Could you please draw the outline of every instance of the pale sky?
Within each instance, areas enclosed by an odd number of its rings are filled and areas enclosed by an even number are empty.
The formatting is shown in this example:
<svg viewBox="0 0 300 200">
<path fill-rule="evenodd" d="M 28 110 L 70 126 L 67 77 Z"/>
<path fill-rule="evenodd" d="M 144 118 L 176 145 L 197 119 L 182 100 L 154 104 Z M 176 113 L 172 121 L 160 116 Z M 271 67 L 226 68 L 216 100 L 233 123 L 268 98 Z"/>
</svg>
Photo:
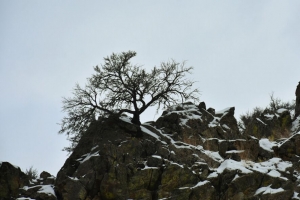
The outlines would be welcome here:
<svg viewBox="0 0 300 200">
<path fill-rule="evenodd" d="M 254 1 L 250 0 L 242 1 L 183 1 L 165 0 L 141 1 L 135 0 L 113 1 L 42 1 L 38 0 L 14 1 L 0 0 L 0 161 L 8 161 L 24 170 L 32 166 L 40 172 L 47 171 L 55 176 L 67 158 L 66 152 L 61 151 L 68 143 L 66 136 L 57 134 L 60 128 L 58 124 L 64 115 L 61 111 L 63 97 L 70 97 L 76 82 L 83 85 L 93 72 L 93 66 L 103 63 L 103 57 L 124 51 L 133 50 L 137 52 L 137 56 L 132 60 L 133 64 L 139 64 L 149 69 L 173 58 L 179 62 L 186 61 L 186 65 L 194 67 L 193 74 L 188 77 L 197 82 L 195 86 L 201 91 L 201 101 L 205 101 L 207 106 L 220 110 L 235 105 L 237 117 L 257 106 L 266 107 L 269 102 L 269 96 L 273 91 L 275 96 L 285 101 L 296 99 L 294 92 L 300 78 L 300 0 L 283 1 L 275 0 Z M 156 120 L 155 110 L 151 110 L 141 116 L 142 121 Z"/>
</svg>

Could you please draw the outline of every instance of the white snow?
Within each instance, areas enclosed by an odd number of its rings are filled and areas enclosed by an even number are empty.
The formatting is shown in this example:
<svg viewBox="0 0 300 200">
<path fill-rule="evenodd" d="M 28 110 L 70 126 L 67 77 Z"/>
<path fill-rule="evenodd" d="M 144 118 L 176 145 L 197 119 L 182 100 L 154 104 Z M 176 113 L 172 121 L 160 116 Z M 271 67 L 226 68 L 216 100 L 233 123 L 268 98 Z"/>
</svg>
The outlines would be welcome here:
<svg viewBox="0 0 300 200">
<path fill-rule="evenodd" d="M 261 193 L 264 194 L 272 194 L 284 191 L 282 188 L 279 188 L 275 189 L 271 188 L 271 185 L 270 185 L 266 187 L 262 187 L 258 189 L 257 188 L 255 195 L 257 195 Z"/>
<path fill-rule="evenodd" d="M 268 119 L 266 120 L 271 120 L 275 117 L 274 116 L 273 114 L 266 114 L 264 116 Z"/>
<path fill-rule="evenodd" d="M 68 178 L 72 179 L 71 180 L 77 181 L 80 180 L 76 177 L 72 177 L 68 176 Z"/>
<path fill-rule="evenodd" d="M 140 170 L 144 170 L 153 169 L 158 169 L 158 167 L 150 167 L 146 165 L 143 169 Z"/>
<path fill-rule="evenodd" d="M 219 119 L 220 118 L 216 117 L 207 125 L 212 128 L 218 126 L 219 126 Z"/>
<path fill-rule="evenodd" d="M 49 185 L 43 185 L 42 188 L 39 189 L 38 193 L 44 193 L 49 195 L 50 196 L 51 195 L 56 196 L 53 188 L 55 186 Z"/>
<path fill-rule="evenodd" d="M 268 125 L 261 120 L 261 119 L 257 118 L 255 119 L 265 125 Z"/>
<path fill-rule="evenodd" d="M 214 172 L 210 174 L 209 175 L 207 178 L 207 179 L 212 178 L 218 177 L 218 173 L 216 172 Z"/>
<path fill-rule="evenodd" d="M 229 128 L 226 124 L 223 124 L 222 127 L 228 130 L 230 130 L 230 126 Z"/>
<path fill-rule="evenodd" d="M 162 157 L 158 155 L 152 155 L 152 157 L 160 159 L 162 159 Z"/>
<path fill-rule="evenodd" d="M 293 137 L 298 134 L 300 134 L 300 130 L 298 133 L 296 133 L 282 142 L 279 144 L 278 143 L 278 147 L 282 146 L 284 143 L 288 141 Z"/>
<path fill-rule="evenodd" d="M 229 150 L 231 151 L 226 151 L 226 154 L 237 153 L 243 153 L 245 151 L 243 150 Z"/>
<path fill-rule="evenodd" d="M 34 200 L 36 199 L 32 199 L 28 197 L 20 197 L 15 200 Z"/>
<path fill-rule="evenodd" d="M 279 171 L 284 172 L 287 170 L 285 169 L 292 166 L 292 163 L 288 161 L 283 161 L 282 159 L 278 158 L 275 157 L 266 161 L 258 163 L 255 163 L 251 161 L 240 161 L 245 164 L 243 165 L 248 169 L 260 172 L 266 174 L 268 173 L 268 175 L 276 177 L 279 177 L 281 176 Z M 281 178 L 285 179 L 286 178 L 282 177 Z"/>
<path fill-rule="evenodd" d="M 221 114 L 223 114 L 229 111 L 231 107 L 228 107 L 224 109 L 219 111 L 215 112 L 216 115 Z"/>
<path fill-rule="evenodd" d="M 29 189 L 39 187 L 41 188 L 38 190 L 38 193 L 44 193 L 49 195 L 49 196 L 51 195 L 56 196 L 53 188 L 55 187 L 52 185 L 37 185 L 32 187 L 24 186 L 23 189 L 27 191 Z"/>
<path fill-rule="evenodd" d="M 125 122 L 132 124 L 131 120 L 132 119 L 127 116 L 121 116 L 118 118 Z"/>
<path fill-rule="evenodd" d="M 143 126 L 140 126 L 142 131 L 147 134 L 150 135 L 158 140 L 160 140 L 160 137 L 156 134 L 149 130 Z"/>
<path fill-rule="evenodd" d="M 274 170 L 272 170 L 268 173 L 266 174 L 273 177 L 280 177 L 281 175 L 278 171 Z"/>
<path fill-rule="evenodd" d="M 205 180 L 206 181 L 201 181 L 196 184 L 195 186 L 191 187 L 192 189 L 206 184 L 207 183 L 209 183 L 209 181 Z"/>
<path fill-rule="evenodd" d="M 97 145 L 90 150 L 93 151 L 97 148 L 98 148 L 98 145 Z"/>
<path fill-rule="evenodd" d="M 289 111 L 287 109 L 283 108 L 280 109 L 279 108 L 276 112 L 280 114 L 286 111 Z"/>
<path fill-rule="evenodd" d="M 292 198 L 293 199 L 300 199 L 298 196 L 300 194 L 298 192 L 294 192 L 294 194 Z"/>
<path fill-rule="evenodd" d="M 276 142 L 272 142 L 268 140 L 270 139 L 264 138 L 263 138 L 259 140 L 259 143 L 260 147 L 264 149 L 265 150 L 270 151 L 268 152 L 273 152 L 273 151 L 272 147 L 275 146 L 277 146 Z"/>
<path fill-rule="evenodd" d="M 233 161 L 235 160 L 228 159 L 221 163 L 221 164 L 217 169 L 217 171 L 220 175 L 225 169 L 232 170 L 239 170 L 243 173 L 248 174 L 248 173 L 252 173 L 252 171 L 251 171 L 245 167 L 243 165 L 241 162 Z"/>
<path fill-rule="evenodd" d="M 232 181 L 234 181 L 240 177 L 237 173 Z"/>
<path fill-rule="evenodd" d="M 96 156 L 100 156 L 98 152 L 94 152 L 96 153 L 92 153 L 84 154 L 84 155 L 80 157 L 83 157 L 76 160 L 80 162 L 81 163 L 82 163 L 88 160 L 92 157 Z"/>
<path fill-rule="evenodd" d="M 291 131 L 293 132 L 297 131 L 298 128 L 299 130 L 300 126 L 300 116 L 299 116 L 292 122 L 292 126 Z"/>
<path fill-rule="evenodd" d="M 224 161 L 224 159 L 220 156 L 219 152 L 215 152 L 207 150 L 204 150 L 204 153 L 208 156 L 215 160 L 215 161 L 220 162 Z"/>
<path fill-rule="evenodd" d="M 286 171 L 286 168 L 292 167 L 292 163 L 287 161 L 281 161 L 283 162 L 278 162 L 277 164 L 277 168 L 278 170 L 283 172 Z"/>
<path fill-rule="evenodd" d="M 201 181 L 196 184 L 195 186 L 191 187 L 182 187 L 178 188 L 181 190 L 186 189 L 191 189 L 199 187 L 208 183 L 210 182 L 206 180 L 205 181 Z"/>
<path fill-rule="evenodd" d="M 180 166 L 178 167 L 184 168 L 184 166 L 172 161 L 171 160 L 170 164 Z"/>
</svg>

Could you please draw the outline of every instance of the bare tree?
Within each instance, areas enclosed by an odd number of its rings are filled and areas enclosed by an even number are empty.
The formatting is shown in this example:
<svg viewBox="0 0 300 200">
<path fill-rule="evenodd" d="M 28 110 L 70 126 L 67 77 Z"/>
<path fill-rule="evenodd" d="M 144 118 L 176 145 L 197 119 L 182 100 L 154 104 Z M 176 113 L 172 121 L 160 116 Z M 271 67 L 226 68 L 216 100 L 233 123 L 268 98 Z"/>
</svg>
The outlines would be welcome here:
<svg viewBox="0 0 300 200">
<path fill-rule="evenodd" d="M 77 84 L 74 90 L 72 98 L 63 98 L 63 111 L 67 112 L 67 116 L 62 120 L 60 133 L 75 134 L 74 138 L 81 132 L 82 133 L 96 117 L 114 113 L 119 114 L 125 113 L 132 114 L 132 123 L 140 125 L 140 115 L 148 108 L 156 105 L 157 109 L 167 107 L 171 105 L 185 101 L 189 99 L 194 100 L 198 100 L 199 91 L 196 89 L 192 89 L 193 81 L 185 79 L 186 73 L 191 73 L 192 67 L 185 67 L 185 63 L 178 63 L 173 60 L 169 62 L 162 62 L 159 68 L 155 67 L 149 72 L 139 66 L 130 64 L 129 60 L 137 55 L 135 51 L 128 51 L 106 57 L 103 65 L 94 67 L 95 73 L 89 79 L 84 89 Z"/>
</svg>

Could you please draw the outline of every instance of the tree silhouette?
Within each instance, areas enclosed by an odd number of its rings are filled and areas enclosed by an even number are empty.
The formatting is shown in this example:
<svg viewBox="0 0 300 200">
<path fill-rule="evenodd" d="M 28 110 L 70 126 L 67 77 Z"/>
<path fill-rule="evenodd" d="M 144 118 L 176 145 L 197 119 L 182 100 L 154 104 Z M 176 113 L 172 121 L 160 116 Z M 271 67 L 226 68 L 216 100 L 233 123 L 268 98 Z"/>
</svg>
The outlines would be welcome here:
<svg viewBox="0 0 300 200">
<path fill-rule="evenodd" d="M 135 51 L 128 51 L 106 57 L 103 65 L 94 67 L 95 73 L 89 78 L 85 88 L 80 87 L 77 83 L 74 89 L 73 97 L 63 99 L 63 111 L 67 112 L 67 116 L 62 119 L 61 128 L 60 133 L 75 134 L 74 138 L 82 133 L 96 117 L 106 115 L 128 113 L 133 115 L 131 122 L 140 126 L 140 115 L 148 108 L 152 106 L 157 106 L 157 110 L 162 107 L 165 108 L 173 104 L 183 102 L 189 99 L 194 100 L 198 100 L 199 91 L 196 89 L 191 89 L 194 82 L 186 79 L 185 78 L 186 73 L 190 73 L 193 67 L 185 67 L 185 63 L 178 63 L 173 60 L 161 63 L 159 68 L 155 67 L 149 72 L 139 66 L 130 64 L 129 60 L 137 55 Z"/>
</svg>

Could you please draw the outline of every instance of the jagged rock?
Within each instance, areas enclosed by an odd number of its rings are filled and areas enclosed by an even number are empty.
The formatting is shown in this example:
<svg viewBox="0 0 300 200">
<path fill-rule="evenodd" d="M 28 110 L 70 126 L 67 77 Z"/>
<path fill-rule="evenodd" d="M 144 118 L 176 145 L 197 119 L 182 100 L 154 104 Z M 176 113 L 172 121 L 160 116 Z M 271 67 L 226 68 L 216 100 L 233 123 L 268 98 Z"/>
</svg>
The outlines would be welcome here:
<svg viewBox="0 0 300 200">
<path fill-rule="evenodd" d="M 223 199 L 246 199 L 254 196 L 254 195 L 256 191 L 260 186 L 264 175 L 258 172 L 254 172 L 254 173 L 243 175 L 239 175 L 235 174 L 233 181 L 230 182 L 227 189 Z"/>
<path fill-rule="evenodd" d="M 198 106 L 198 107 L 201 112 L 202 108 L 204 110 L 206 110 L 206 106 L 205 102 L 200 102 Z"/>
<path fill-rule="evenodd" d="M 281 144 L 280 145 L 276 151 L 277 151 L 276 153 L 284 160 L 286 160 L 294 162 L 298 162 L 300 159 L 299 160 L 300 152 L 300 133 L 293 135 L 292 137 L 286 140 Z"/>
<path fill-rule="evenodd" d="M 118 119 L 102 119 L 93 123 L 88 131 L 83 134 L 79 143 L 58 174 L 55 185 L 58 199 L 79 199 L 90 200 L 123 199 L 201 199 L 269 199 L 274 198 L 289 199 L 297 193 L 291 192 L 292 188 L 296 191 L 300 190 L 298 186 L 300 178 L 300 165 L 297 160 L 299 153 L 297 147 L 298 143 L 297 134 L 281 142 L 271 141 L 267 138 L 254 137 L 250 134 L 241 135 L 237 127 L 237 123 L 234 117 L 234 107 L 228 108 L 220 112 L 206 111 L 204 103 L 198 106 L 191 103 L 186 103 L 175 106 L 164 112 L 162 116 L 155 122 L 146 123 L 138 127 L 131 124 L 130 119 L 123 116 Z M 268 131 L 275 127 L 290 127 L 289 113 L 281 109 L 271 120 Z M 264 117 L 271 118 L 267 113 Z"/>
<path fill-rule="evenodd" d="M 295 118 L 297 118 L 300 114 L 300 82 L 299 82 L 295 92 L 296 98 L 295 113 Z"/>
<path fill-rule="evenodd" d="M 17 197 L 18 197 L 19 192 L 19 188 L 29 184 L 29 180 L 26 174 L 25 174 L 21 171 L 19 167 L 13 165 L 8 162 L 0 162 L 0 199 L 13 199 Z"/>
<path fill-rule="evenodd" d="M 269 110 L 265 110 L 260 116 L 254 119 L 247 126 L 245 131 L 245 135 L 250 135 L 260 139 L 261 138 L 269 138 L 273 140 L 279 139 L 283 137 L 289 137 L 290 129 L 292 125 L 292 123 L 291 116 L 289 111 L 285 109 L 280 109 L 275 112 L 270 112 Z"/>
</svg>

